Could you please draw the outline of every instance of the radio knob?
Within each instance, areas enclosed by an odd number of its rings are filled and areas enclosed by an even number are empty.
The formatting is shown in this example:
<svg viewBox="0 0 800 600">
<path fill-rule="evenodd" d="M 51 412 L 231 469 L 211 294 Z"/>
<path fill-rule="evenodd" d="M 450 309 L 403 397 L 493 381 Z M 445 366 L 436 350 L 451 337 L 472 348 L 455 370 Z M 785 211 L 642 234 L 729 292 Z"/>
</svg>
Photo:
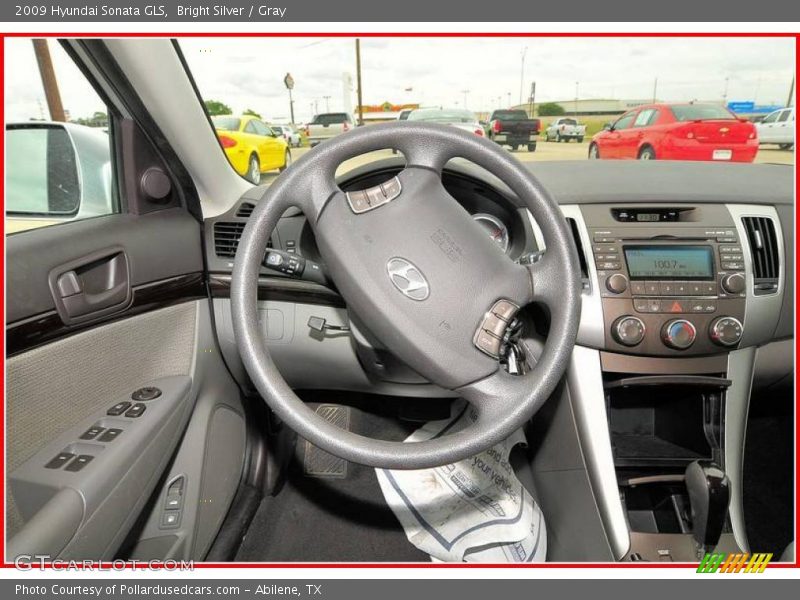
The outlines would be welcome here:
<svg viewBox="0 0 800 600">
<path fill-rule="evenodd" d="M 721 346 L 733 346 L 739 343 L 742 337 L 743 331 L 743 325 L 738 319 L 728 316 L 722 316 L 714 320 L 709 327 L 709 336 L 714 343 Z"/>
<path fill-rule="evenodd" d="M 609 291 L 616 294 L 621 294 L 626 290 L 628 285 L 628 281 L 626 277 L 620 273 L 616 273 L 607 278 L 606 282 L 606 286 Z"/>
<path fill-rule="evenodd" d="M 665 345 L 674 349 L 680 350 L 684 350 L 692 346 L 696 338 L 696 330 L 694 326 L 691 322 L 684 319 L 677 319 L 669 321 L 665 324 L 662 330 L 662 340 Z"/>
<path fill-rule="evenodd" d="M 635 346 L 642 342 L 646 331 L 645 326 L 641 319 L 634 316 L 624 316 L 619 318 L 613 323 L 611 331 L 613 339 L 624 346 Z"/>
<path fill-rule="evenodd" d="M 745 278 L 743 273 L 734 273 L 723 276 L 721 284 L 724 291 L 729 294 L 741 294 L 746 288 Z"/>
</svg>

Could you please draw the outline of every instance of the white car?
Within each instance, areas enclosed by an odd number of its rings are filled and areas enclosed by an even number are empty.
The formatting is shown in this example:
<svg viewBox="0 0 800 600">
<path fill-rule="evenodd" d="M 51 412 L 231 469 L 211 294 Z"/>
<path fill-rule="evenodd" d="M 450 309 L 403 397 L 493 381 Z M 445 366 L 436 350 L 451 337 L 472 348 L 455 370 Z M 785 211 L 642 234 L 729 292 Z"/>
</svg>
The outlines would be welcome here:
<svg viewBox="0 0 800 600">
<path fill-rule="evenodd" d="M 547 141 L 555 141 L 559 142 L 563 141 L 567 142 L 571 139 L 575 139 L 578 143 L 582 143 L 585 137 L 586 127 L 578 124 L 577 120 L 573 118 L 564 117 L 554 120 L 544 133 Z"/>
<path fill-rule="evenodd" d="M 448 109 L 427 108 L 413 110 L 409 115 L 407 121 L 422 121 L 430 123 L 440 123 L 450 125 L 475 134 L 481 137 L 485 137 L 485 131 L 475 114 L 468 110 L 462 109 Z"/>
<path fill-rule="evenodd" d="M 285 140 L 290 147 L 299 147 L 301 144 L 301 137 L 299 132 L 289 125 L 271 125 L 271 128 L 281 137 Z"/>
<path fill-rule="evenodd" d="M 758 137 L 759 144 L 777 144 L 783 149 L 787 149 L 793 146 L 795 142 L 795 107 L 790 107 L 777 110 L 767 115 L 763 121 L 755 124 Z"/>
</svg>

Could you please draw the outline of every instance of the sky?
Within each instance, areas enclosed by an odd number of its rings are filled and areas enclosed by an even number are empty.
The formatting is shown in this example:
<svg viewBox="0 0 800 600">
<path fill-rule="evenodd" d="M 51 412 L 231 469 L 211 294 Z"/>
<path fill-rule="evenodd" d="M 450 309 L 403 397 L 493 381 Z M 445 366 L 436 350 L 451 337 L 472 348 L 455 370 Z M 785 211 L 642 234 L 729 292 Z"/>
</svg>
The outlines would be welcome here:
<svg viewBox="0 0 800 600">
<path fill-rule="evenodd" d="M 794 41 L 790 39 L 760 38 L 367 38 L 360 40 L 364 104 L 407 103 L 486 111 L 520 102 L 521 81 L 526 102 L 532 81 L 536 81 L 536 101 L 570 100 L 576 97 L 588 98 L 652 99 L 657 78 L 656 96 L 663 101 L 713 100 L 754 101 L 760 104 L 785 104 L 794 72 Z M 354 108 L 355 92 L 343 82 L 355 78 L 355 46 L 353 38 L 187 38 L 179 41 L 203 97 L 224 102 L 237 113 L 251 108 L 272 122 L 289 121 L 289 98 L 282 80 L 288 71 L 294 78 L 295 121 L 309 121 L 315 112 L 345 110 L 345 93 Z M 30 40 L 6 39 L 6 119 L 21 120 L 46 116 L 46 105 Z M 64 105 L 73 118 L 88 116 L 104 107 L 57 44 L 51 40 L 50 44 Z"/>
</svg>

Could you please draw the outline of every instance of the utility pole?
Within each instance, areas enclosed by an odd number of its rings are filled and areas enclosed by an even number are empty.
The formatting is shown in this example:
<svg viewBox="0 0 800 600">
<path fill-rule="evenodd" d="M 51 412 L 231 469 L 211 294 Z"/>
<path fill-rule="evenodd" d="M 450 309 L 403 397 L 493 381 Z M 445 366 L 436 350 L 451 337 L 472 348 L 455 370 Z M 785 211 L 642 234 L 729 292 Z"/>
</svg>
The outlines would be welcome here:
<svg viewBox="0 0 800 600">
<path fill-rule="evenodd" d="M 51 120 L 58 122 L 66 122 L 66 118 L 57 83 L 49 50 L 47 39 L 33 39 L 32 42 L 42 81 Z"/>
<path fill-rule="evenodd" d="M 323 98 L 325 99 L 326 107 L 326 112 L 330 112 L 329 101 L 329 99 L 332 97 L 329 95 L 324 95 Z"/>
<path fill-rule="evenodd" d="M 723 104 L 727 104 L 728 91 L 729 85 L 729 77 L 725 77 L 724 82 L 724 89 L 722 98 L 723 100 Z"/>
<path fill-rule="evenodd" d="M 356 58 L 357 84 L 358 115 L 358 124 L 363 126 L 363 114 L 362 91 L 362 79 L 361 64 L 360 43 L 360 39 L 356 38 L 355 42 Z"/>
<path fill-rule="evenodd" d="M 470 92 L 469 88 L 464 90 L 462 90 L 462 92 L 464 99 L 464 107 L 466 110 L 467 106 L 467 96 Z"/>
<path fill-rule="evenodd" d="M 531 88 L 529 100 L 529 113 L 531 118 L 534 118 L 535 104 L 536 83 L 535 81 L 531 83 Z"/>
<path fill-rule="evenodd" d="M 524 72 L 524 68 L 526 53 L 528 48 L 526 45 L 521 52 L 521 68 L 520 83 L 519 100 L 520 106 L 523 102 L 523 90 Z"/>
<path fill-rule="evenodd" d="M 290 73 L 287 72 L 284 78 L 284 83 L 289 95 L 291 124 L 294 125 L 295 124 L 294 109 L 294 103 L 292 95 L 292 91 L 295 83 L 293 78 Z"/>
<path fill-rule="evenodd" d="M 788 98 L 787 101 L 786 106 L 791 106 L 794 95 L 795 79 L 794 75 L 791 82 Z"/>
<path fill-rule="evenodd" d="M 578 109 L 579 87 L 579 83 L 580 82 L 576 81 L 575 86 L 575 95 L 574 112 L 574 116 L 577 117 Z"/>
<path fill-rule="evenodd" d="M 508 106 L 510 109 L 512 105 L 511 100 L 512 93 L 510 92 L 507 93 L 508 99 Z"/>
<path fill-rule="evenodd" d="M 657 92 L 658 78 L 656 77 L 654 81 L 653 96 L 653 103 L 657 103 Z"/>
</svg>

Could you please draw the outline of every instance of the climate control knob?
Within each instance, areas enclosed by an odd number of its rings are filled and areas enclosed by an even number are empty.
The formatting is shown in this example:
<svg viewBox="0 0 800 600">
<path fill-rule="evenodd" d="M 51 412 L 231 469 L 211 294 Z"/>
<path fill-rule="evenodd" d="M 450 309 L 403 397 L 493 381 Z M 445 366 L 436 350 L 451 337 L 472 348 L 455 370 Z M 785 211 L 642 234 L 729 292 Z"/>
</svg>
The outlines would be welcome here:
<svg viewBox="0 0 800 600">
<path fill-rule="evenodd" d="M 666 323 L 662 329 L 661 335 L 663 343 L 668 347 L 679 350 L 684 350 L 689 348 L 694 342 L 696 338 L 696 329 L 690 321 L 683 319 L 675 319 Z"/>
<path fill-rule="evenodd" d="M 743 325 L 738 319 L 728 316 L 723 316 L 715 319 L 711 324 L 709 328 L 709 336 L 715 344 L 728 347 L 737 345 L 742 338 L 743 330 Z"/>
<path fill-rule="evenodd" d="M 746 286 L 744 274 L 742 273 L 732 273 L 724 276 L 721 281 L 721 285 L 724 291 L 729 294 L 739 294 L 745 291 Z"/>
<path fill-rule="evenodd" d="M 628 279 L 623 275 L 619 273 L 616 273 L 607 278 L 606 283 L 606 288 L 611 292 L 617 294 L 621 294 L 627 289 L 628 285 Z"/>
<path fill-rule="evenodd" d="M 625 346 L 635 346 L 642 342 L 644 338 L 646 329 L 642 320 L 634 316 L 629 315 L 618 318 L 613 324 L 611 329 L 612 337 L 619 343 Z"/>
</svg>

